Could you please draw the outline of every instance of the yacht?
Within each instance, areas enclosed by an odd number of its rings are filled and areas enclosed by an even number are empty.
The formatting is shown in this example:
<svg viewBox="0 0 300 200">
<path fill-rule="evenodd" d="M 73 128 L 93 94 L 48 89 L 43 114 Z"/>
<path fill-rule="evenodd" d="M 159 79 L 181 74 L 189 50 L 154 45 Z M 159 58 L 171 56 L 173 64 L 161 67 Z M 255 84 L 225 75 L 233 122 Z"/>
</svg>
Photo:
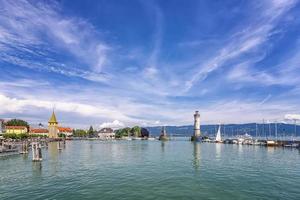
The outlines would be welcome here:
<svg viewBox="0 0 300 200">
<path fill-rule="evenodd" d="M 203 139 L 202 142 L 211 142 L 213 141 L 209 138 L 207 137 Z"/>
<path fill-rule="evenodd" d="M 277 146 L 277 142 L 273 140 L 267 140 L 266 143 L 267 146 Z"/>
</svg>

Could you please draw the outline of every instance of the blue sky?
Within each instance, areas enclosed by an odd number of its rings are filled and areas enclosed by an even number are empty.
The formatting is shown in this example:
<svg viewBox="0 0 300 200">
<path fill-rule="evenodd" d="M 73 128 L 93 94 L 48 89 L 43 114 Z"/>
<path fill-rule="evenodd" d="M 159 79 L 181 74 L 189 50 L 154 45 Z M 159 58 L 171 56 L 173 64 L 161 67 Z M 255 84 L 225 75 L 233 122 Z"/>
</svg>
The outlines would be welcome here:
<svg viewBox="0 0 300 200">
<path fill-rule="evenodd" d="M 211 1 L 151 0 L 147 1 L 137 0 L 61 1 L 3 1 L 0 5 L 0 118 L 23 118 L 32 123 L 47 122 L 53 108 L 55 108 L 59 121 L 63 124 L 76 127 L 99 126 L 111 126 L 115 127 L 136 125 L 148 126 L 193 124 L 192 113 L 199 109 L 203 124 L 218 123 L 231 123 L 260 122 L 263 118 L 271 121 L 284 119 L 285 114 L 298 114 L 300 109 L 300 37 L 300 3 L 295 0 Z"/>
</svg>

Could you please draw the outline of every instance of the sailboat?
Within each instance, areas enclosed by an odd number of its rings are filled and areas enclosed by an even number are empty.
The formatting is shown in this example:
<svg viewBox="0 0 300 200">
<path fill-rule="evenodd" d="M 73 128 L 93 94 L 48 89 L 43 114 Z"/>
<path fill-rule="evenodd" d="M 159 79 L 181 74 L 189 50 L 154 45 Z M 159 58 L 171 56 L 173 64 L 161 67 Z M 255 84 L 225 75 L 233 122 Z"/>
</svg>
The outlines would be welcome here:
<svg viewBox="0 0 300 200">
<path fill-rule="evenodd" d="M 222 143 L 221 134 L 221 125 L 219 125 L 218 132 L 217 131 L 215 142 L 218 143 Z"/>
<path fill-rule="evenodd" d="M 278 145 L 277 141 L 271 139 L 267 139 L 266 144 L 268 146 L 277 146 Z M 272 137 L 271 134 L 271 121 L 269 124 L 269 137 L 271 138 Z M 277 135 L 277 125 L 275 125 L 275 135 Z"/>
</svg>

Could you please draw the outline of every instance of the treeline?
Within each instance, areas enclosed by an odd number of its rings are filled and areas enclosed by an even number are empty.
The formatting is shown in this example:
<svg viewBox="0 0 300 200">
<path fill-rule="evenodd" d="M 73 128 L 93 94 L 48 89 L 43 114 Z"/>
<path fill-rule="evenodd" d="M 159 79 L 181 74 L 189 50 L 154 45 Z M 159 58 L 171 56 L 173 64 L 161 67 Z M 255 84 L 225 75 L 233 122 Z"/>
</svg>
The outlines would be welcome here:
<svg viewBox="0 0 300 200">
<path fill-rule="evenodd" d="M 137 137 L 141 137 L 141 127 L 137 126 L 135 126 L 131 128 L 127 127 L 122 129 L 117 130 L 116 133 L 115 132 L 117 138 L 132 136 Z"/>
<path fill-rule="evenodd" d="M 135 126 L 131 128 L 129 127 L 125 127 L 127 128 L 120 129 L 115 132 L 116 136 L 116 138 L 126 137 L 130 136 L 137 137 L 149 137 L 149 131 L 147 129 L 137 126 Z"/>
<path fill-rule="evenodd" d="M 85 131 L 87 130 L 79 129 L 73 129 L 73 137 L 95 137 L 96 135 L 96 131 L 92 128 L 94 127 L 90 126 L 89 130 Z"/>
</svg>

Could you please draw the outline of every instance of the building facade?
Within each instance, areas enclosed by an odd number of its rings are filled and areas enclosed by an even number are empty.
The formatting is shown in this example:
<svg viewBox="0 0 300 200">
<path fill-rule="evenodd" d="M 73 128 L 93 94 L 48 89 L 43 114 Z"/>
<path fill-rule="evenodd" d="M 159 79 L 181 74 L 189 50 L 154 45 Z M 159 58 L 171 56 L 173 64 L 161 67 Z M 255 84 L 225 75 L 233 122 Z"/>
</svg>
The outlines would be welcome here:
<svg viewBox="0 0 300 200">
<path fill-rule="evenodd" d="M 15 134 L 23 134 L 28 133 L 28 128 L 25 126 L 5 126 L 5 133 L 10 134 L 14 133 Z"/>
<path fill-rule="evenodd" d="M 72 136 L 73 134 L 73 129 L 72 129 L 68 127 L 58 127 L 58 132 L 59 134 L 63 134 L 68 137 Z"/>
<path fill-rule="evenodd" d="M 48 136 L 49 132 L 48 129 L 42 128 L 34 128 L 30 129 L 29 135 L 30 134 L 31 135 L 35 135 Z"/>
<path fill-rule="evenodd" d="M 115 134 L 113 130 L 114 129 L 108 128 L 102 128 L 101 130 L 97 132 L 98 134 L 99 139 L 106 140 L 115 139 Z"/>
</svg>

